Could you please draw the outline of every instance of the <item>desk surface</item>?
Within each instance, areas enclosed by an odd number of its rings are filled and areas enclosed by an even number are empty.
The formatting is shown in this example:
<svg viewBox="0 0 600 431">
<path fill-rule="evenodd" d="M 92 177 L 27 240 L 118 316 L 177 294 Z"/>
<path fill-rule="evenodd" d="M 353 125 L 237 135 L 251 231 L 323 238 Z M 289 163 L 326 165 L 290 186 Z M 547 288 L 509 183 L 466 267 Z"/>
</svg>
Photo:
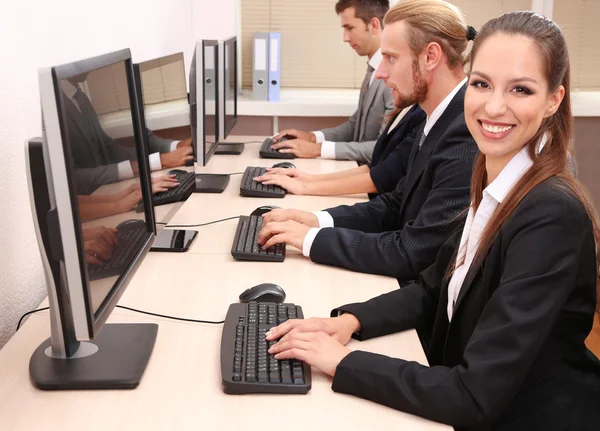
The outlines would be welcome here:
<svg viewBox="0 0 600 431">
<path fill-rule="evenodd" d="M 276 422 L 285 430 L 316 429 L 331 429 L 341 424 L 350 429 L 394 428 L 416 430 L 440 430 L 448 427 L 357 398 L 335 393 L 331 390 L 331 378 L 315 371 L 311 391 L 306 395 L 227 395 L 222 392 L 219 355 L 222 325 L 214 325 L 178 322 L 115 309 L 108 322 L 155 322 L 159 324 L 158 338 L 139 388 L 129 391 L 74 391 L 46 392 L 35 389 L 29 379 L 28 366 L 31 353 L 50 334 L 48 312 L 41 312 L 30 317 L 21 329 L 0 352 L 0 427 L 3 431 L 48 429 L 129 430 L 187 430 L 262 429 L 264 423 Z M 236 220 L 199 228 L 200 234 L 189 253 L 148 253 L 122 298 L 120 304 L 148 311 L 206 320 L 222 320 L 230 303 L 237 302 L 239 293 L 248 287 L 267 281 L 279 284 L 286 290 L 287 300 L 302 306 L 306 317 L 327 315 L 331 309 L 343 303 L 361 301 L 397 288 L 396 279 L 357 273 L 313 263 L 297 253 L 291 253 L 283 263 L 235 262 L 229 252 Z M 194 194 L 181 208 L 171 222 L 204 221 L 234 214 L 244 214 L 258 206 L 275 200 L 238 197 L 239 179 L 233 179 L 225 193 L 217 195 Z M 415 330 L 363 342 L 350 341 L 350 347 L 427 363 Z M 249 145 L 241 156 L 215 156 L 209 166 L 196 171 L 231 172 L 259 161 L 255 157 L 258 150 Z M 312 209 L 361 201 L 364 197 L 319 198 L 287 195 L 283 200 L 276 200 L 280 205 Z M 352 163 L 320 160 L 297 160 L 297 165 L 314 171 L 347 168 Z"/>
</svg>

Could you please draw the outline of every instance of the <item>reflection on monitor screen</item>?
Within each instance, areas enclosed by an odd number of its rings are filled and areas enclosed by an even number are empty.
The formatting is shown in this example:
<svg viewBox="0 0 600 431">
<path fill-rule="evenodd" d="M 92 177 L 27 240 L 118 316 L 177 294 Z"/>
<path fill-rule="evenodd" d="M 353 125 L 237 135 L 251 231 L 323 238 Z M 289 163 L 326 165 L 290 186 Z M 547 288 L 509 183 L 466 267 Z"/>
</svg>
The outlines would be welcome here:
<svg viewBox="0 0 600 431">
<path fill-rule="evenodd" d="M 132 216 L 119 216 L 129 212 L 142 201 L 138 156 L 135 144 L 132 110 L 127 92 L 127 76 L 124 61 L 85 73 L 59 80 L 62 127 L 66 134 L 71 156 L 72 188 L 76 190 L 80 216 L 78 221 L 81 229 L 90 288 L 92 309 L 95 314 L 106 300 L 115 283 L 130 265 L 147 237 L 145 220 L 136 220 L 117 230 L 119 223 Z M 117 140 L 110 137 L 103 128 L 99 120 L 99 114 L 119 112 L 124 120 L 121 126 L 125 136 Z M 110 214 L 105 207 L 111 204 L 119 209 Z M 93 221 L 92 226 L 85 221 Z"/>
<path fill-rule="evenodd" d="M 174 130 L 158 130 L 152 125 L 161 124 L 158 120 L 154 120 L 148 115 L 165 110 L 165 104 L 177 103 L 177 110 L 182 104 L 187 108 L 188 104 L 187 97 L 185 69 L 183 52 L 151 60 L 134 65 L 134 75 L 136 83 L 136 93 L 140 114 L 141 127 L 146 130 L 145 143 L 151 158 L 158 156 L 163 170 L 174 168 L 181 171 L 184 163 L 183 157 L 188 157 L 186 152 L 189 148 L 183 138 L 188 139 L 191 132 L 182 131 L 178 128 Z M 178 185 L 168 190 L 158 192 L 153 195 L 153 202 L 156 218 L 160 223 L 155 230 L 157 235 L 161 233 L 166 225 L 195 189 L 195 178 L 193 170 L 192 172 L 179 172 L 176 178 Z M 154 177 L 157 181 L 156 185 L 166 185 L 159 183 L 158 175 Z M 163 124 L 163 128 L 169 127 Z"/>
<path fill-rule="evenodd" d="M 139 383 L 156 338 L 157 324 L 104 324 L 108 318 L 152 244 L 154 219 L 148 205 L 142 214 L 132 211 L 140 202 L 150 203 L 151 184 L 147 153 L 143 145 L 129 49 L 39 71 L 43 124 L 43 140 L 27 142 L 26 155 L 31 201 L 42 260 L 46 274 L 51 322 L 51 338 L 42 343 L 32 355 L 29 368 L 33 382 L 42 389 L 64 389 L 133 388 Z M 104 115 L 116 115 L 120 120 L 119 137 L 110 137 L 99 118 Z"/>
</svg>

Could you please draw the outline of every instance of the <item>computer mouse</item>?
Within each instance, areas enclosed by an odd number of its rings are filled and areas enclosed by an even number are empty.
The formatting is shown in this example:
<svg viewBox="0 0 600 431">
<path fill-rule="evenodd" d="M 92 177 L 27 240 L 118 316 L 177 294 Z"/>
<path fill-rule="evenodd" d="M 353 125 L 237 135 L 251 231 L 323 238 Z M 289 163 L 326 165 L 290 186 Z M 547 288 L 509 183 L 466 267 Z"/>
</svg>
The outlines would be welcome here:
<svg viewBox="0 0 600 431">
<path fill-rule="evenodd" d="M 253 211 L 252 212 L 250 215 L 255 215 L 260 216 L 271 211 L 271 210 L 279 208 L 279 207 L 271 205 L 265 205 L 257 208 Z"/>
<path fill-rule="evenodd" d="M 294 164 L 290 162 L 281 162 L 273 165 L 272 168 L 296 168 Z"/>
<path fill-rule="evenodd" d="M 286 297 L 284 290 L 278 285 L 271 283 L 263 283 L 250 288 L 241 293 L 239 297 L 240 302 L 245 303 L 252 301 L 263 302 L 269 302 L 282 303 Z"/>
<path fill-rule="evenodd" d="M 171 169 L 173 170 L 169 170 L 167 174 L 170 175 L 185 174 L 189 173 L 187 171 L 180 169 Z"/>
</svg>

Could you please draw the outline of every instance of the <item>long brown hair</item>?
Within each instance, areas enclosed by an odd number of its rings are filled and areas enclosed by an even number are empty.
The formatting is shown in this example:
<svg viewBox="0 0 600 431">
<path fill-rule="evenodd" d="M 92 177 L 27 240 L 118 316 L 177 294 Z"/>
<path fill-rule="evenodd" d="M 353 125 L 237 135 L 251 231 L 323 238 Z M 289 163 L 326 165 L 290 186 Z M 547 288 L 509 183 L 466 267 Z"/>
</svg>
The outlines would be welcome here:
<svg viewBox="0 0 600 431">
<path fill-rule="evenodd" d="M 570 64 L 565 39 L 559 27 L 550 19 L 529 11 L 520 11 L 505 14 L 489 21 L 483 26 L 475 39 L 471 55 L 473 62 L 482 43 L 489 37 L 497 33 L 524 36 L 537 43 L 542 58 L 549 91 L 554 92 L 561 84 L 565 90 L 564 97 L 556 113 L 544 119 L 538 131 L 527 144 L 527 150 L 534 164 L 513 188 L 504 201 L 500 204 L 484 231 L 472 265 L 480 264 L 503 225 L 524 197 L 536 186 L 551 177 L 558 178 L 561 187 L 581 201 L 592 222 L 597 249 L 600 242 L 600 233 L 597 217 L 585 190 L 575 179 L 568 169 L 567 154 L 570 148 L 573 121 L 571 112 L 570 89 Z M 471 186 L 471 201 L 475 212 L 482 201 L 483 191 L 487 184 L 485 155 L 479 153 L 474 164 Z M 535 148 L 544 134 L 548 139 L 543 149 L 538 153 Z M 597 280 L 598 297 L 600 298 L 600 284 Z M 596 253 L 597 266 L 600 266 L 600 258 Z M 596 311 L 600 312 L 599 300 Z"/>
</svg>

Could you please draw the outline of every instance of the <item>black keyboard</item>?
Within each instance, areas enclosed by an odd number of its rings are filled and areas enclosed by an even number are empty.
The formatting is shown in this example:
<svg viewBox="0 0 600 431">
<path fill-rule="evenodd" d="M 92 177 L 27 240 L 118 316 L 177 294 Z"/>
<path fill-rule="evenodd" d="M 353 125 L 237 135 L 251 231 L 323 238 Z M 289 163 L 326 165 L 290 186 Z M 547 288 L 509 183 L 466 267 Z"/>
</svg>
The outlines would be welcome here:
<svg viewBox="0 0 600 431">
<path fill-rule="evenodd" d="M 90 281 L 110 277 L 121 274 L 133 259 L 135 255 L 140 249 L 143 243 L 147 238 L 149 233 L 146 229 L 145 221 L 141 220 L 131 220 L 122 227 L 118 229 L 116 236 L 116 243 L 112 251 L 110 259 L 99 266 L 88 263 L 88 276 Z"/>
<path fill-rule="evenodd" d="M 283 198 L 286 194 L 286 190 L 279 186 L 275 185 L 264 185 L 253 180 L 254 177 L 261 176 L 267 172 L 267 168 L 261 167 L 252 167 L 248 166 L 245 171 L 242 178 L 240 188 L 240 195 L 248 197 L 279 198 Z"/>
<path fill-rule="evenodd" d="M 286 303 L 280 304 L 264 302 L 260 303 L 251 302 L 230 304 L 223 329 L 221 344 L 221 369 L 224 392 L 230 394 L 264 393 L 297 394 L 305 394 L 311 389 L 311 367 L 299 360 L 276 360 L 273 355 L 268 354 L 268 350 L 276 341 L 266 341 L 265 333 L 271 328 L 289 319 L 304 319 L 301 307 L 294 304 Z"/>
<path fill-rule="evenodd" d="M 185 173 L 179 173 L 175 174 L 175 179 L 179 180 L 179 185 L 166 191 L 153 194 L 152 201 L 154 206 L 162 205 L 175 202 L 184 201 L 194 192 L 196 186 L 195 179 L 195 172 L 187 172 Z M 143 204 L 141 203 L 136 206 L 135 211 L 138 212 L 143 212 Z"/>
<path fill-rule="evenodd" d="M 261 146 L 260 151 L 259 149 L 259 154 L 261 158 L 281 159 L 293 159 L 297 157 L 291 153 L 281 153 L 277 150 L 273 149 L 272 146 L 274 144 L 274 140 L 271 138 L 266 138 Z"/>
<path fill-rule="evenodd" d="M 283 262 L 285 258 L 285 253 L 286 247 L 285 243 L 279 243 L 266 250 L 256 242 L 259 233 L 262 227 L 263 221 L 262 216 L 252 215 L 250 216 L 241 216 L 237 228 L 233 242 L 231 252 L 232 256 L 238 260 L 264 261 L 275 262 Z"/>
</svg>

